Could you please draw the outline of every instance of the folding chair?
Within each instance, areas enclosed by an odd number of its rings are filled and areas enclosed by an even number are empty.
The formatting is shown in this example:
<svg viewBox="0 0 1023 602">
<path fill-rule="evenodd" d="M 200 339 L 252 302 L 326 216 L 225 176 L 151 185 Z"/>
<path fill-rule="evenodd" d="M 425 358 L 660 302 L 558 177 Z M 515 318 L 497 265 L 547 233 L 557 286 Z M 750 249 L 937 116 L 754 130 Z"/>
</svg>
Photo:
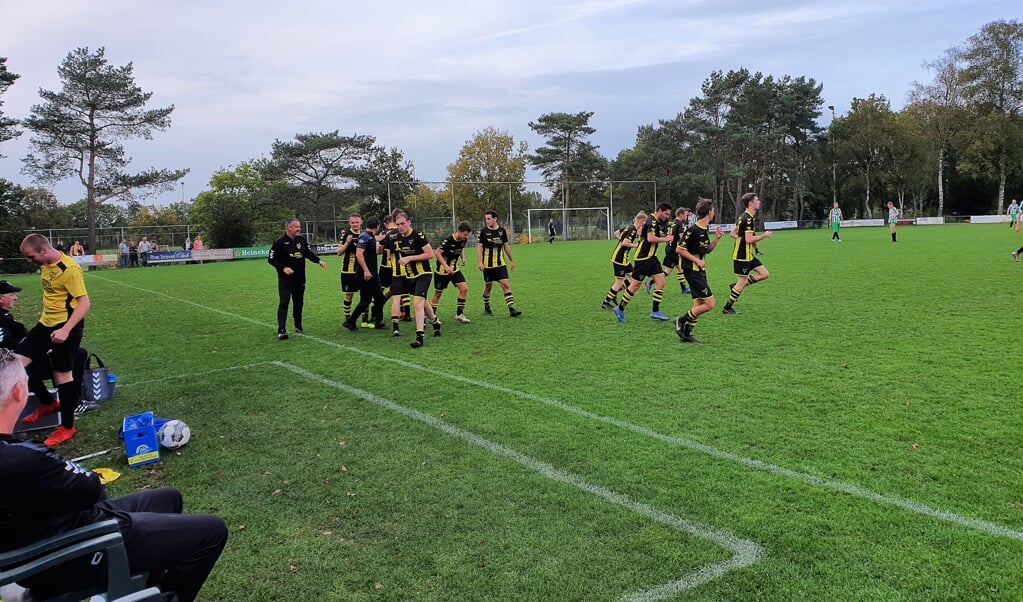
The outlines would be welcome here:
<svg viewBox="0 0 1023 602">
<path fill-rule="evenodd" d="M 110 519 L 66 532 L 11 551 L 0 553 L 0 587 L 19 582 L 48 569 L 64 564 L 74 559 L 90 556 L 98 552 L 105 553 L 108 579 L 106 589 L 108 600 L 129 600 L 138 602 L 159 599 L 158 589 L 156 598 L 127 598 L 126 596 L 138 593 L 145 587 L 145 575 L 131 576 L 126 553 L 116 520 Z M 103 593 L 103 588 L 99 584 L 93 589 L 68 593 L 45 599 L 51 602 L 77 602 L 98 593 Z M 26 601 L 39 600 L 30 596 L 30 592 L 25 592 L 28 596 L 21 599 Z"/>
</svg>

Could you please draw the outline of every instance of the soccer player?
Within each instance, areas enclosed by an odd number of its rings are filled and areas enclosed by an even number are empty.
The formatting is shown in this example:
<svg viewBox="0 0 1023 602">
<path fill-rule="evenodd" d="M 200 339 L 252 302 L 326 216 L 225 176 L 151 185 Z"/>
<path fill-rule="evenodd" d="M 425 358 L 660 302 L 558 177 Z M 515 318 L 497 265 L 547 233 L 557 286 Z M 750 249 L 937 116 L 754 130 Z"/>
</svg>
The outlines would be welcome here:
<svg viewBox="0 0 1023 602">
<path fill-rule="evenodd" d="M 636 239 L 640 230 L 647 221 L 647 215 L 645 211 L 640 211 L 635 217 L 632 225 L 615 230 L 619 233 L 619 241 L 612 253 L 610 260 L 613 266 L 614 282 L 606 295 L 601 307 L 603 309 L 614 310 L 618 302 L 617 296 L 619 291 L 628 286 L 628 277 L 631 273 L 633 268 L 629 258 L 630 249 L 637 248 Z"/>
<path fill-rule="evenodd" d="M 632 273 L 632 282 L 625 290 L 621 301 L 614 311 L 619 322 L 625 322 L 625 309 L 646 276 L 654 279 L 654 289 L 652 293 L 652 310 L 650 315 L 652 319 L 667 321 L 672 319 L 659 310 L 663 298 L 664 278 L 663 269 L 657 255 L 657 251 L 659 243 L 669 243 L 672 239 L 668 232 L 671 207 L 668 203 L 660 203 L 653 214 L 653 220 L 647 220 L 640 230 L 638 237 L 639 242 L 634 253 L 634 267 Z"/>
<path fill-rule="evenodd" d="M 676 330 L 681 342 L 696 343 L 701 342 L 692 335 L 692 331 L 698 321 L 699 316 L 712 310 L 715 305 L 715 300 L 707 279 L 705 257 L 715 249 L 723 234 L 722 228 L 718 225 L 712 240 L 710 236 L 709 225 L 716 215 L 712 200 L 700 198 L 696 207 L 697 222 L 687 229 L 677 249 L 681 262 L 679 269 L 683 271 L 690 288 L 693 299 L 693 306 L 685 315 L 677 318 L 675 322 Z"/>
<path fill-rule="evenodd" d="M 471 231 L 471 226 L 465 222 L 461 222 L 454 233 L 445 238 L 440 247 L 434 251 L 436 262 L 434 277 L 434 285 L 435 291 L 430 303 L 436 316 L 439 304 L 443 292 L 449 284 L 454 284 L 458 292 L 455 320 L 461 323 L 471 322 L 464 314 L 467 297 L 467 286 L 464 274 L 461 270 L 461 266 L 467 265 L 464 255 L 464 248 Z"/>
<path fill-rule="evenodd" d="M 745 288 L 769 278 L 769 272 L 759 259 L 755 257 L 755 247 L 759 241 L 772 236 L 772 231 L 766 231 L 760 235 L 755 234 L 755 217 L 762 203 L 757 193 L 745 193 L 740 200 L 745 207 L 745 211 L 739 218 L 732 233 L 735 243 L 733 254 L 733 267 L 737 280 L 731 285 L 729 298 L 723 310 L 724 314 L 733 315 L 737 313 L 733 307 Z"/>
<path fill-rule="evenodd" d="M 1012 199 L 1012 200 L 1007 210 L 1007 214 L 1010 218 L 1010 230 L 1015 226 L 1017 221 L 1019 218 L 1020 206 L 1016 199 Z"/>
<path fill-rule="evenodd" d="M 519 317 L 522 312 L 516 309 L 514 303 L 514 297 L 511 291 L 509 280 L 509 269 L 514 272 L 515 264 L 511 254 L 507 230 L 498 224 L 498 213 L 493 210 L 487 210 L 485 214 L 485 225 L 479 232 L 477 239 L 477 253 L 478 269 L 483 273 L 484 285 L 483 298 L 485 315 L 493 315 L 490 304 L 492 284 L 497 281 L 502 289 L 505 301 L 510 317 Z M 507 255 L 507 266 L 505 261 Z"/>
<path fill-rule="evenodd" d="M 669 277 L 675 268 L 682 295 L 689 293 L 683 271 L 679 264 L 679 257 L 677 253 L 677 249 L 689 225 L 689 219 L 692 211 L 688 208 L 683 207 L 676 210 L 676 218 L 669 225 L 669 233 L 673 240 L 666 245 L 663 268 L 665 278 Z M 646 285 L 650 287 L 650 280 Z"/>
<path fill-rule="evenodd" d="M 829 213 L 829 221 L 833 234 L 831 239 L 840 242 L 839 231 L 843 217 L 842 212 L 837 201 L 835 201 L 832 208 Z"/>
<path fill-rule="evenodd" d="M 356 320 L 366 312 L 372 302 L 372 322 L 363 321 L 363 327 L 383 329 L 382 314 L 386 300 L 382 292 L 379 280 L 377 267 L 378 245 L 376 238 L 380 223 L 378 219 L 371 217 L 365 221 L 365 230 L 360 234 L 356 246 L 356 260 L 358 267 L 357 275 L 360 279 L 360 300 L 351 316 L 346 319 L 342 326 L 353 332 L 356 328 Z"/>
<path fill-rule="evenodd" d="M 73 378 L 73 363 L 84 335 L 85 317 L 92 307 L 84 282 L 83 272 L 79 264 L 64 253 L 53 248 L 47 238 L 39 234 L 28 234 L 21 243 L 21 252 L 31 263 L 39 266 L 43 293 L 41 318 L 18 345 L 17 352 L 22 365 L 27 369 L 33 362 L 48 363 L 53 369 L 53 383 L 57 386 L 59 400 L 39 398 L 40 406 L 22 421 L 31 424 L 60 409 L 61 424 L 43 443 L 51 448 L 60 445 L 75 437 L 74 413 L 80 401 L 82 383 Z"/>
<path fill-rule="evenodd" d="M 413 349 L 424 346 L 425 319 L 429 318 L 434 330 L 434 336 L 441 336 L 441 323 L 426 299 L 432 278 L 430 262 L 434 255 L 432 247 L 423 233 L 413 230 L 410 220 L 405 214 L 401 213 L 394 217 L 398 235 L 391 242 L 391 250 L 395 263 L 395 269 L 399 271 L 404 278 L 396 278 L 392 284 L 392 325 L 396 334 L 400 317 L 396 312 L 399 305 L 398 294 L 412 294 L 415 313 L 416 338 L 410 345 Z"/>
<path fill-rule="evenodd" d="M 294 218 L 285 221 L 286 233 L 274 242 L 268 256 L 268 263 L 277 270 L 278 278 L 279 303 L 277 314 L 278 340 L 288 339 L 286 323 L 289 301 L 293 303 L 293 316 L 295 331 L 300 334 L 304 333 L 302 317 L 306 279 L 305 272 L 305 260 L 318 264 L 322 269 L 326 269 L 327 265 L 311 249 L 306 239 L 299 234 L 302 225 L 298 219 Z"/>
<path fill-rule="evenodd" d="M 551 217 L 548 222 L 547 227 L 548 243 L 552 244 L 557 235 L 556 226 L 553 217 Z"/>
<path fill-rule="evenodd" d="M 889 201 L 887 202 L 888 214 L 887 222 L 888 224 L 892 242 L 897 243 L 896 232 L 896 228 L 900 213 L 898 209 L 894 206 L 893 202 Z"/>
<path fill-rule="evenodd" d="M 362 232 L 362 219 L 359 213 L 351 213 L 348 218 L 348 230 L 341 233 L 337 249 L 337 254 L 341 259 L 340 285 L 343 296 L 343 313 L 345 322 L 350 321 L 352 313 L 352 304 L 355 293 L 361 290 L 363 280 L 357 272 L 356 252 L 359 238 Z"/>
</svg>

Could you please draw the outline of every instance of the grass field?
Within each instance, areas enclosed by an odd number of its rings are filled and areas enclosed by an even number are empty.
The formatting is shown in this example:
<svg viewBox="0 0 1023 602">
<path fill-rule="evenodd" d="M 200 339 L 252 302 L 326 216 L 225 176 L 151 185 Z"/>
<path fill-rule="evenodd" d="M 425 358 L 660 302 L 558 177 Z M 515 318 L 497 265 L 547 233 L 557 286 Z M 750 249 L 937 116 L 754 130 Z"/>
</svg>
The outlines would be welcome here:
<svg viewBox="0 0 1023 602">
<path fill-rule="evenodd" d="M 1023 414 L 1020 410 L 1021 267 L 1008 256 L 1022 240 L 1003 225 L 900 227 L 898 244 L 889 243 L 887 228 L 846 229 L 840 245 L 825 231 L 784 231 L 761 245 L 772 278 L 745 291 L 734 316 L 708 313 L 695 330 L 703 345 L 680 345 L 671 323 L 649 320 L 650 299 L 641 291 L 621 324 L 599 306 L 611 280 L 609 241 L 516 246 L 511 282 L 522 318 L 481 316 L 481 281 L 470 260 L 468 325 L 454 323 L 454 290 L 442 300 L 443 336 L 413 351 L 410 325 L 397 340 L 385 332 L 342 330 L 336 257 L 325 272 L 310 264 L 304 336 L 275 340 L 276 276 L 262 261 L 89 272 L 86 277 L 93 304 L 85 344 L 118 373 L 118 394 L 100 410 L 81 417 L 78 437 L 61 451 L 70 457 L 115 446 L 121 417 L 144 410 L 190 423 L 193 442 L 154 466 L 127 469 L 122 449 L 86 463 L 124 471 L 110 487 L 113 495 L 168 484 L 184 490 L 187 510 L 220 514 L 232 530 L 228 546 L 203 594 L 208 600 L 1023 600 Z M 708 261 L 711 286 L 723 306 L 732 269 L 727 238 Z M 25 288 L 15 314 L 28 324 L 38 315 L 38 277 L 11 278 Z M 690 307 L 671 278 L 663 310 L 674 317 Z"/>
</svg>

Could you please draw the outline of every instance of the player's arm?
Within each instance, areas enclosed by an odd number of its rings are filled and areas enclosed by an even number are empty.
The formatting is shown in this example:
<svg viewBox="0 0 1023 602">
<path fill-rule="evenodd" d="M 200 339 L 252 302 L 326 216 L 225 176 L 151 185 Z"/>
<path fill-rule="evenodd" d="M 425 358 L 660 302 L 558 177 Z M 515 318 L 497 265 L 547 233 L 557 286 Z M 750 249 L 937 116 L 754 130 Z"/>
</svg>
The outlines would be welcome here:
<svg viewBox="0 0 1023 602">
<path fill-rule="evenodd" d="M 349 244 L 353 237 L 351 237 L 350 232 L 344 234 L 339 242 L 336 253 L 339 257 L 340 256 L 344 255 L 347 250 Z"/>
<path fill-rule="evenodd" d="M 321 268 L 326 269 L 326 265 L 325 261 L 321 260 L 312 250 L 310 246 L 306 240 L 306 245 L 303 245 L 303 249 L 302 253 L 305 258 L 311 262 L 319 265 Z"/>
<path fill-rule="evenodd" d="M 438 247 L 433 254 L 438 264 L 443 268 L 444 272 L 448 274 L 452 273 L 452 269 L 444 258 L 442 249 Z"/>
<path fill-rule="evenodd" d="M 510 243 L 506 242 L 503 245 L 503 249 L 508 259 L 510 269 L 513 271 L 515 270 L 515 263 L 510 251 Z"/>
<path fill-rule="evenodd" d="M 710 243 L 707 252 L 707 254 L 711 253 L 716 247 L 718 243 L 723 236 L 723 229 L 719 225 L 715 232 L 715 237 Z"/>
<path fill-rule="evenodd" d="M 483 246 L 482 242 L 477 242 L 477 255 L 478 268 L 481 272 L 484 270 L 483 257 Z"/>
</svg>

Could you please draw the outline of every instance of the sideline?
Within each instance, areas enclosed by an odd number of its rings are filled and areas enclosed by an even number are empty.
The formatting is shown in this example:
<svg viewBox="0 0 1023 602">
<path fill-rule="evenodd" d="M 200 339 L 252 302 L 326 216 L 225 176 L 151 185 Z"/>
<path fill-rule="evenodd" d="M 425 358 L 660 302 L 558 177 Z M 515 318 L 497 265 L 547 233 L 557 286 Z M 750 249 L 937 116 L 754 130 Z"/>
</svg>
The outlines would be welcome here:
<svg viewBox="0 0 1023 602">
<path fill-rule="evenodd" d="M 646 427 L 636 425 L 614 418 L 601 415 L 545 397 L 466 377 L 313 336 L 306 334 L 301 336 L 334 348 L 462 383 L 503 393 L 543 404 L 573 414 L 620 428 L 650 438 L 703 453 L 710 456 L 744 465 L 757 470 L 803 482 L 818 487 L 832 490 L 877 503 L 897 507 L 919 515 L 927 516 L 988 534 L 1023 541 L 1023 531 L 1013 529 L 991 522 L 931 507 L 908 500 L 880 494 L 854 485 L 819 477 L 737 454 L 692 440 L 663 434 Z M 276 325 L 204 305 L 185 299 L 124 283 L 97 275 L 93 278 L 116 285 L 153 295 L 276 331 Z"/>
</svg>

